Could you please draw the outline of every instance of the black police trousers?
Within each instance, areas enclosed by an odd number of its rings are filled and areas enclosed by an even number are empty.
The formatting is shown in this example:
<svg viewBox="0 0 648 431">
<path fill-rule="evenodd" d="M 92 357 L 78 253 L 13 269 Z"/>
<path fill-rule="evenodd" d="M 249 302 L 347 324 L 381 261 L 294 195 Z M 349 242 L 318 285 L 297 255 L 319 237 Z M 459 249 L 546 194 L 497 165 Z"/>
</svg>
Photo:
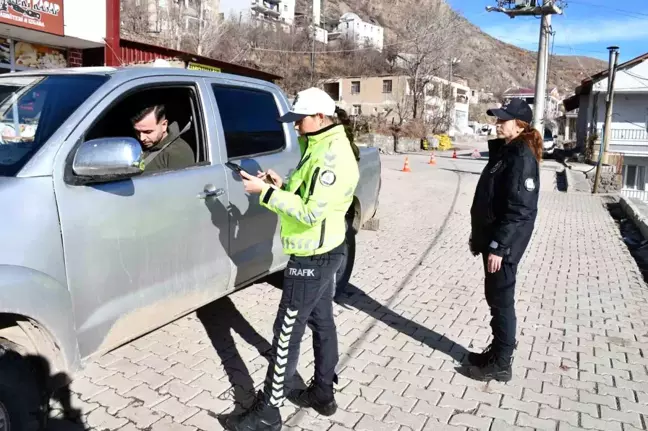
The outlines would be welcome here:
<svg viewBox="0 0 648 431">
<path fill-rule="evenodd" d="M 491 317 L 490 325 L 492 330 L 493 340 L 492 350 L 502 362 L 506 362 L 510 360 L 513 354 L 516 344 L 516 330 L 515 293 L 517 266 L 516 264 L 503 261 L 500 270 L 494 273 L 489 273 L 487 268 L 488 258 L 488 253 L 482 253 L 485 276 L 485 295 L 487 303 L 490 307 Z"/>
<path fill-rule="evenodd" d="M 264 391 L 269 404 L 275 407 L 281 407 L 287 395 L 288 385 L 295 374 L 300 352 L 300 344 L 307 324 L 313 332 L 313 344 L 315 363 L 314 382 L 322 387 L 331 387 L 336 379 L 335 368 L 339 360 L 337 335 L 333 312 L 333 301 L 336 283 L 335 276 L 343 261 L 343 245 L 325 254 L 308 257 L 291 256 L 284 274 L 283 292 L 274 326 L 274 336 L 272 346 L 272 356 L 266 377 Z"/>
</svg>

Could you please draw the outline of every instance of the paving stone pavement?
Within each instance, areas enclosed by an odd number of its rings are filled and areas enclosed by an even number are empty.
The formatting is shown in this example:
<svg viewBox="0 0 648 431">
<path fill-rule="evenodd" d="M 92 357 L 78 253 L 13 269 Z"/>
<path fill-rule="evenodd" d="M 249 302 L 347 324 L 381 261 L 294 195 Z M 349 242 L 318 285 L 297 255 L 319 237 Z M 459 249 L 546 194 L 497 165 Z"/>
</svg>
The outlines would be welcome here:
<svg viewBox="0 0 648 431">
<path fill-rule="evenodd" d="M 384 156 L 379 231 L 359 233 L 356 267 L 348 295 L 335 307 L 340 347 L 338 413 L 329 419 L 287 404 L 282 409 L 286 430 L 340 431 L 503 430 L 576 430 L 634 431 L 648 429 L 648 289 L 601 197 L 584 194 L 567 194 L 554 190 L 554 170 L 549 162 L 543 168 L 539 217 L 536 232 L 518 272 L 517 302 L 519 341 L 514 364 L 514 380 L 508 384 L 474 382 L 454 370 L 467 351 L 480 350 L 490 342 L 489 313 L 483 297 L 483 271 L 480 259 L 472 257 L 467 248 L 470 203 L 484 160 L 438 158 L 438 166 L 428 166 L 426 157 L 410 156 L 413 173 L 402 173 L 403 156 Z M 220 430 L 217 415 L 250 403 L 253 391 L 261 386 L 268 362 L 265 355 L 270 347 L 274 315 L 281 291 L 268 284 L 259 284 L 238 292 L 104 356 L 76 376 L 73 385 L 73 405 L 82 410 L 86 427 L 101 430 Z M 313 375 L 312 335 L 306 331 L 298 372 L 305 381 Z"/>
</svg>

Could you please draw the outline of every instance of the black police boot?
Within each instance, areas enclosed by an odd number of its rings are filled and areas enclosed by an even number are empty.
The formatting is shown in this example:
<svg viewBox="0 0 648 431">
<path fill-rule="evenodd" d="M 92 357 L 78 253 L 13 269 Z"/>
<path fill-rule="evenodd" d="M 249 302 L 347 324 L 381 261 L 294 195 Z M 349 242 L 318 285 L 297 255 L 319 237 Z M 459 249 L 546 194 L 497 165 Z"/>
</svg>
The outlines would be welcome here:
<svg viewBox="0 0 648 431">
<path fill-rule="evenodd" d="M 279 409 L 268 404 L 264 393 L 259 391 L 255 401 L 251 408 L 237 416 L 230 416 L 225 423 L 228 430 L 233 431 L 280 431 L 282 428 L 282 421 Z"/>
<path fill-rule="evenodd" d="M 313 379 L 306 390 L 295 390 L 290 393 L 287 398 L 296 405 L 302 408 L 312 408 L 318 413 L 323 416 L 331 416 L 336 413 L 338 407 L 334 398 L 334 391 L 333 386 L 325 386 L 317 384 Z"/>
<path fill-rule="evenodd" d="M 493 347 L 492 343 L 484 349 L 483 352 L 479 353 L 474 352 L 470 352 L 468 356 L 468 361 L 470 365 L 474 366 L 481 367 L 485 366 L 493 355 Z"/>
<path fill-rule="evenodd" d="M 507 358 L 499 355 L 497 353 L 493 353 L 486 363 L 480 366 L 475 366 L 470 369 L 470 377 L 479 381 L 485 381 L 496 380 L 502 382 L 509 382 L 512 378 L 512 356 Z"/>
</svg>

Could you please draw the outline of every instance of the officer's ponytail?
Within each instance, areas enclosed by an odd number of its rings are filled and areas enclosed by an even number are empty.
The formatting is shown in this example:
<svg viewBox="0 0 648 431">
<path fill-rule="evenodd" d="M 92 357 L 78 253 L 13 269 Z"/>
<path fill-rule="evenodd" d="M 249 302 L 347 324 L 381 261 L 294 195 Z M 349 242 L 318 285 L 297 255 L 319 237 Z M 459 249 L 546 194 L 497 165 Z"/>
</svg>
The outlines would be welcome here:
<svg viewBox="0 0 648 431">
<path fill-rule="evenodd" d="M 521 128 L 523 128 L 523 130 L 519 137 L 523 141 L 527 144 L 532 151 L 538 162 L 542 161 L 543 147 L 543 139 L 540 133 L 530 124 L 520 120 L 516 120 L 516 125 Z"/>
<path fill-rule="evenodd" d="M 348 139 L 350 143 L 352 150 L 357 161 L 361 160 L 360 159 L 360 152 L 357 146 L 354 141 L 354 137 L 353 130 L 350 119 L 346 111 L 340 107 L 336 107 L 335 112 L 335 123 L 343 125 Z"/>
</svg>

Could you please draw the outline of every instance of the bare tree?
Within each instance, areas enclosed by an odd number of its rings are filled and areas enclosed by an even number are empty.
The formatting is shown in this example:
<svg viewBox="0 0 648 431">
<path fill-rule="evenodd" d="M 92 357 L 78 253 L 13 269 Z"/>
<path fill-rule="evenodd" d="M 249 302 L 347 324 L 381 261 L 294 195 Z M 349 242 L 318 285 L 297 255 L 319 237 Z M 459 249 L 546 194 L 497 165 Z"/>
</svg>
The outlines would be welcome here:
<svg viewBox="0 0 648 431">
<path fill-rule="evenodd" d="M 458 17 L 445 2 L 438 0 L 421 1 L 420 7 L 405 10 L 404 24 L 402 30 L 401 42 L 399 42 L 399 62 L 410 80 L 412 99 L 412 115 L 414 119 L 423 116 L 425 101 L 425 90 L 432 77 L 447 67 L 450 56 L 457 44 L 455 28 L 458 23 Z"/>
</svg>

